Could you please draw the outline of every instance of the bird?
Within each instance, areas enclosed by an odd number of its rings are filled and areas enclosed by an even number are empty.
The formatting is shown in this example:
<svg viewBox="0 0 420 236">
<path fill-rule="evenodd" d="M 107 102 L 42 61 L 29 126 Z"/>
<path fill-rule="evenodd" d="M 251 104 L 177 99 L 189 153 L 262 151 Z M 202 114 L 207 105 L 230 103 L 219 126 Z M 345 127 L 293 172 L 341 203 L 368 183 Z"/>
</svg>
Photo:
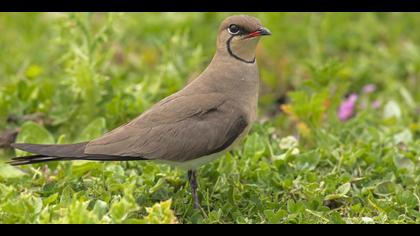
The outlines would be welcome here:
<svg viewBox="0 0 420 236">
<path fill-rule="evenodd" d="M 241 141 L 249 132 L 252 124 L 256 121 L 260 79 L 258 67 L 256 61 L 256 49 L 261 37 L 271 35 L 270 31 L 261 24 L 260 20 L 255 17 L 247 15 L 232 15 L 223 20 L 218 30 L 215 54 L 206 69 L 195 79 L 177 92 L 163 99 L 131 121 L 91 141 L 73 144 L 44 144 L 12 143 L 11 147 L 34 154 L 29 156 L 14 157 L 8 163 L 15 166 L 54 161 L 88 160 L 93 161 L 153 161 L 178 167 L 187 171 L 187 176 L 191 190 L 193 207 L 199 210 L 200 204 L 197 192 L 198 186 L 196 172 L 199 167 L 220 157 Z"/>
</svg>

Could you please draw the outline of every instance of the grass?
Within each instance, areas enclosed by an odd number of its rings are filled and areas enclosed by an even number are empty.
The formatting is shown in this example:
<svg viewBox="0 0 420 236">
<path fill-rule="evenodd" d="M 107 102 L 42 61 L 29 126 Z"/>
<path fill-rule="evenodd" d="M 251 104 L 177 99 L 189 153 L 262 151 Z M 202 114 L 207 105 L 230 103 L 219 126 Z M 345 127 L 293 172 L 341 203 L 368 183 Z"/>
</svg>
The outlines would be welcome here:
<svg viewBox="0 0 420 236">
<path fill-rule="evenodd" d="M 263 39 L 258 51 L 262 82 L 259 119 L 242 145 L 216 162 L 206 165 L 199 170 L 199 195 L 202 201 L 202 212 L 192 209 L 190 190 L 184 171 L 149 162 L 104 163 L 96 162 L 71 162 L 41 164 L 16 168 L 0 162 L 0 223 L 420 223 L 420 95 L 418 91 L 420 84 L 420 31 L 415 29 L 420 15 L 408 13 L 249 13 L 259 17 L 272 32 L 272 37 Z M 17 142 L 69 143 L 92 139 L 133 118 L 164 97 L 180 89 L 204 69 L 212 57 L 218 23 L 230 13 L 115 13 L 111 14 L 1 13 L 0 21 L 0 131 L 20 129 Z M 356 115 L 345 121 L 339 121 L 336 111 L 349 93 L 358 93 Z M 8 149 L 0 150 L 0 159 L 6 161 L 17 153 Z M 363 92 L 363 88 L 371 83 L 377 88 L 372 93 Z M 274 102 L 285 95 L 288 102 L 282 105 Z"/>
</svg>

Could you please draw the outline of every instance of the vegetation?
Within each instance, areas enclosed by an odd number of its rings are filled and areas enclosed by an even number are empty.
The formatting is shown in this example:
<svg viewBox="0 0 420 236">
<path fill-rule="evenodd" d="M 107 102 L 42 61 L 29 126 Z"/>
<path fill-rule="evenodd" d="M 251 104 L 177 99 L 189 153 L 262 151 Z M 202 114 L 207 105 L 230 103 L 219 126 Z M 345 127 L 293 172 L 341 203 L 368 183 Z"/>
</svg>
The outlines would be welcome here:
<svg viewBox="0 0 420 236">
<path fill-rule="evenodd" d="M 108 163 L 84 161 L 40 164 L 15 168 L 4 163 L 11 157 L 24 154 L 5 148 L 0 150 L 0 223 L 420 223 L 420 47 L 419 14 L 403 13 L 250 13 L 260 18 L 274 35 L 263 39 L 258 51 L 262 82 L 259 120 L 241 146 L 215 162 L 202 167 L 199 171 L 199 192 L 203 210 L 192 209 L 190 190 L 185 172 L 168 166 L 149 162 L 116 162 Z M 71 143 L 92 139 L 130 120 L 164 97 L 180 89 L 204 69 L 213 56 L 217 24 L 230 13 L 76 13 L 1 13 L 0 19 L 0 135 L 19 131 L 16 142 L 53 143 Z"/>
</svg>

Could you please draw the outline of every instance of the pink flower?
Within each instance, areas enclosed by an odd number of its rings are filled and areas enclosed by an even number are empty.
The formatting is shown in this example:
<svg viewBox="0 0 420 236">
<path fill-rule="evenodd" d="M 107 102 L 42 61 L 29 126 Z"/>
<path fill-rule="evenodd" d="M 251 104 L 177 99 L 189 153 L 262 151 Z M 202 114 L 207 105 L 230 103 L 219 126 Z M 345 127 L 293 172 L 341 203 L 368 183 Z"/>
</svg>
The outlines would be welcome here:
<svg viewBox="0 0 420 236">
<path fill-rule="evenodd" d="M 376 85 L 374 84 L 367 84 L 369 85 L 365 85 L 362 90 L 364 92 L 362 93 L 368 94 L 373 92 L 376 91 Z"/>
<path fill-rule="evenodd" d="M 372 102 L 372 108 L 375 109 L 379 109 L 381 105 L 381 101 L 377 100 L 376 100 Z"/>
<path fill-rule="evenodd" d="M 342 121 L 346 121 L 353 117 L 355 113 L 355 111 L 356 103 L 358 99 L 358 95 L 354 93 L 353 92 L 347 99 L 342 102 L 339 108 L 338 115 L 339 119 Z"/>
</svg>

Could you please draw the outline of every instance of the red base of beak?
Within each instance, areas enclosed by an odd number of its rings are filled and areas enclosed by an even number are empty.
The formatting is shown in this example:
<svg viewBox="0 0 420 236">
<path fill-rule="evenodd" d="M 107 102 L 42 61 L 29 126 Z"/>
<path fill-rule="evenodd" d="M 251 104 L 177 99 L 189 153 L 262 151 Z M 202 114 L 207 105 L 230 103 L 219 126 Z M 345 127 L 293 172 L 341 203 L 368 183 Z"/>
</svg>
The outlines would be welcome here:
<svg viewBox="0 0 420 236">
<path fill-rule="evenodd" d="M 246 36 L 245 38 L 251 38 L 261 36 L 267 35 L 271 35 L 271 32 L 267 29 L 263 27 L 259 29 L 258 30 L 251 33 Z"/>
<path fill-rule="evenodd" d="M 249 34 L 245 37 L 250 38 L 261 36 L 261 33 L 258 31 L 254 31 L 256 32 L 253 32 Z"/>
</svg>

